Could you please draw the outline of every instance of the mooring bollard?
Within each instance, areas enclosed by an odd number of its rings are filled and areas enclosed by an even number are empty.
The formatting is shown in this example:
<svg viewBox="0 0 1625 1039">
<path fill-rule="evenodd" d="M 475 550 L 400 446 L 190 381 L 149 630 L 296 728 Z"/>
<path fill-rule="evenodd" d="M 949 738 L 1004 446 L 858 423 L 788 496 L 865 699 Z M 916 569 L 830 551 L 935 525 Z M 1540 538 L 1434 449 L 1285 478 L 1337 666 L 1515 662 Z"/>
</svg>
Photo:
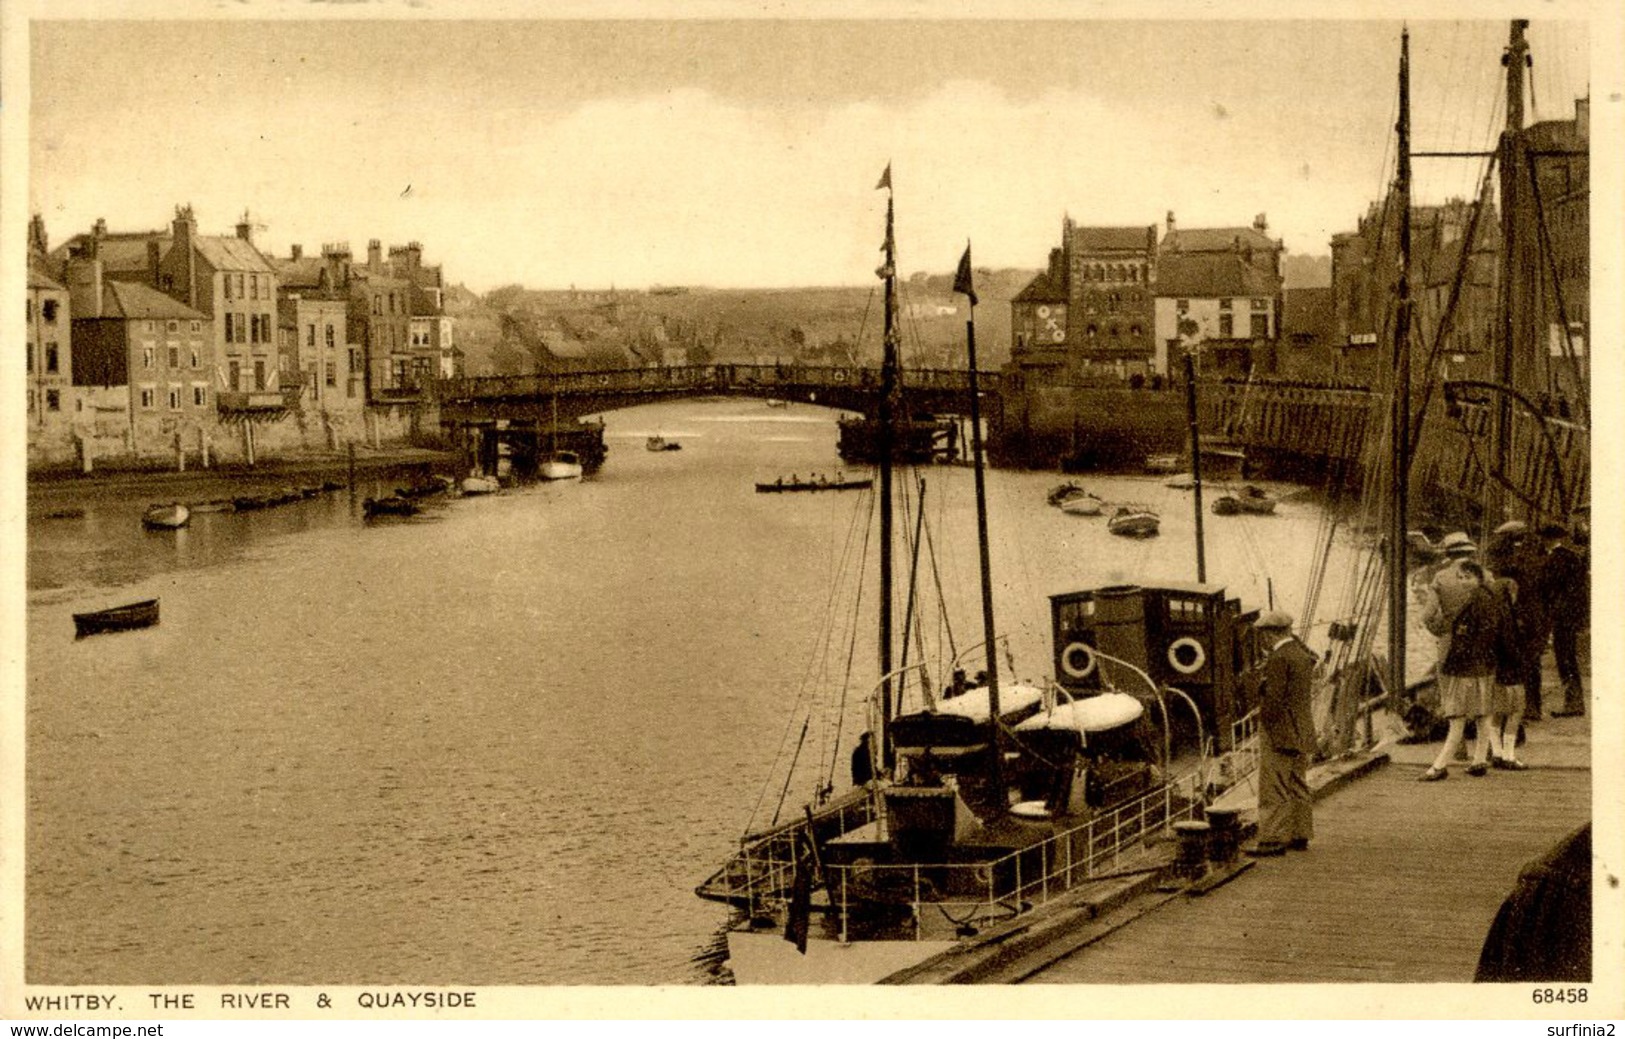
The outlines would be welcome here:
<svg viewBox="0 0 1625 1039">
<path fill-rule="evenodd" d="M 1174 872 L 1177 876 L 1190 880 L 1199 879 L 1205 872 L 1208 849 L 1208 840 L 1211 828 L 1209 823 L 1195 820 L 1183 820 L 1173 824 L 1178 841 L 1177 855 Z"/>
<path fill-rule="evenodd" d="M 1206 811 L 1206 817 L 1210 828 L 1208 840 L 1208 856 L 1213 863 L 1218 865 L 1229 864 L 1236 859 L 1239 849 L 1239 813 L 1237 809 L 1209 807 Z"/>
</svg>

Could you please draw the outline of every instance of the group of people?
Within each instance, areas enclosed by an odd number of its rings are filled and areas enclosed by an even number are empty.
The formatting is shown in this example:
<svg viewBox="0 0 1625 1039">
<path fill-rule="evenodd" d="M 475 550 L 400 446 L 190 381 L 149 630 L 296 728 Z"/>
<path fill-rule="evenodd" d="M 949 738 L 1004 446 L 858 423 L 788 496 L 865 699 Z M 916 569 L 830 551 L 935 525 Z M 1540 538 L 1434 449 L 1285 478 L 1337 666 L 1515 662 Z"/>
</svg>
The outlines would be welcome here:
<svg viewBox="0 0 1625 1039">
<path fill-rule="evenodd" d="M 1511 521 L 1496 529 L 1481 561 L 1478 547 L 1465 532 L 1447 535 L 1441 544 L 1446 558 L 1425 585 L 1423 622 L 1438 640 L 1438 713 L 1449 725 L 1437 758 L 1418 779 L 1428 782 L 1446 779 L 1450 762 L 1462 746 L 1468 721 L 1476 724 L 1476 738 L 1467 774 L 1482 777 L 1492 768 L 1518 771 L 1526 767 L 1517 757 L 1518 734 L 1524 722 L 1542 719 L 1542 658 L 1548 641 L 1552 644 L 1564 695 L 1562 707 L 1550 712 L 1555 718 L 1584 714 L 1585 702 L 1578 660 L 1578 639 L 1587 622 L 1588 581 L 1586 564 L 1565 527 L 1549 523 L 1533 531 L 1520 521 Z"/>
</svg>

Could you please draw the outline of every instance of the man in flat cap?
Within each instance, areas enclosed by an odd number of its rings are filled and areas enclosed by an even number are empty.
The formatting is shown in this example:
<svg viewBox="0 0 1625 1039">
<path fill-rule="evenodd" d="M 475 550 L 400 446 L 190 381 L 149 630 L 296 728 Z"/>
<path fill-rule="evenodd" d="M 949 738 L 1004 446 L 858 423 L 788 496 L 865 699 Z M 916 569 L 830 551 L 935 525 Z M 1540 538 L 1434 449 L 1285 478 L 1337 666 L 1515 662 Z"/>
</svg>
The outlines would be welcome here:
<svg viewBox="0 0 1625 1039">
<path fill-rule="evenodd" d="M 1258 806 L 1258 841 L 1247 853 L 1256 856 L 1279 856 L 1287 850 L 1306 850 L 1313 833 L 1311 796 L 1307 782 L 1308 762 L 1317 745 L 1312 714 L 1312 685 L 1316 662 L 1314 655 L 1291 633 L 1292 617 L 1274 610 L 1263 613 L 1253 624 L 1266 653 L 1259 690 L 1261 731 Z"/>
</svg>

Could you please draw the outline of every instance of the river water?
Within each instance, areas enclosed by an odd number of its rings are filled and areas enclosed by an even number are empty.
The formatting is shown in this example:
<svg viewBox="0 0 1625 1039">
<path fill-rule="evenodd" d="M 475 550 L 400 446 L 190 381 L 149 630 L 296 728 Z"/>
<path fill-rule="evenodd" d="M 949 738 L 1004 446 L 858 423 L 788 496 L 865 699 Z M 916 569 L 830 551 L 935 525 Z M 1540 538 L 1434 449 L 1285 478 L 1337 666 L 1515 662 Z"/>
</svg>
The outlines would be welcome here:
<svg viewBox="0 0 1625 1039">
<path fill-rule="evenodd" d="M 697 984 L 715 980 L 714 951 L 728 911 L 691 893 L 730 850 L 760 803 L 778 801 L 774 766 L 811 662 L 823 660 L 829 616 L 845 609 L 828 591 L 869 496 L 857 493 L 756 495 L 753 481 L 840 469 L 832 411 L 732 400 L 651 406 L 607 415 L 610 459 L 595 478 L 443 503 L 422 517 L 367 525 L 343 492 L 263 513 L 199 515 L 179 533 L 139 532 L 139 501 L 92 505 L 86 518 L 31 524 L 27 650 L 27 981 L 38 984 Z M 1044 503 L 1053 473 L 989 473 L 996 610 L 1022 677 L 1048 670 L 1048 595 L 1109 582 L 1195 579 L 1190 496 L 1149 477 L 1086 478 L 1101 496 L 1161 507 L 1163 536 L 1143 543 L 1108 536 L 1102 520 L 1068 516 Z M 1304 492 L 1267 518 L 1207 517 L 1209 578 L 1250 604 L 1301 608 L 1324 510 Z M 966 591 L 948 615 L 961 648 L 979 638 L 971 470 L 942 466 L 926 471 L 932 549 L 945 586 Z M 159 595 L 163 622 L 153 629 L 74 641 L 71 613 Z M 1354 537 L 1336 540 L 1323 602 L 1337 603 Z M 846 761 L 828 740 L 834 714 L 815 715 L 807 755 Z M 647 453 L 642 438 L 656 431 L 683 444 L 681 452 Z M 854 676 L 872 675 L 873 635 L 860 638 Z"/>
</svg>

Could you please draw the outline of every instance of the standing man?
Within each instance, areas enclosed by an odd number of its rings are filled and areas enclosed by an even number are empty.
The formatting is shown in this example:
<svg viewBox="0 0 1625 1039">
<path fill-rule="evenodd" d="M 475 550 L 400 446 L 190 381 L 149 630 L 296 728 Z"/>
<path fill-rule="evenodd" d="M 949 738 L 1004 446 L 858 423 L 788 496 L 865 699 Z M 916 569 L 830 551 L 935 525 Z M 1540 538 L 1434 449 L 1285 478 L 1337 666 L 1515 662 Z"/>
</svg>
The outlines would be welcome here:
<svg viewBox="0 0 1625 1039">
<path fill-rule="evenodd" d="M 1539 531 L 1547 549 L 1539 578 L 1540 591 L 1550 623 L 1555 661 L 1564 692 L 1563 708 L 1551 712 L 1554 717 L 1579 716 L 1585 714 L 1585 695 L 1582 687 L 1578 659 L 1578 640 L 1580 632 L 1588 623 L 1589 599 L 1589 579 L 1580 555 L 1568 541 L 1568 529 L 1558 524 L 1548 524 Z"/>
<path fill-rule="evenodd" d="M 1307 782 L 1308 761 L 1317 746 L 1312 713 L 1312 683 L 1316 660 L 1313 654 L 1291 633 L 1292 617 L 1280 611 L 1266 611 L 1253 624 L 1265 651 L 1259 694 L 1261 728 L 1257 844 L 1246 852 L 1254 856 L 1279 856 L 1287 850 L 1306 850 L 1313 834 L 1311 794 Z"/>
</svg>

